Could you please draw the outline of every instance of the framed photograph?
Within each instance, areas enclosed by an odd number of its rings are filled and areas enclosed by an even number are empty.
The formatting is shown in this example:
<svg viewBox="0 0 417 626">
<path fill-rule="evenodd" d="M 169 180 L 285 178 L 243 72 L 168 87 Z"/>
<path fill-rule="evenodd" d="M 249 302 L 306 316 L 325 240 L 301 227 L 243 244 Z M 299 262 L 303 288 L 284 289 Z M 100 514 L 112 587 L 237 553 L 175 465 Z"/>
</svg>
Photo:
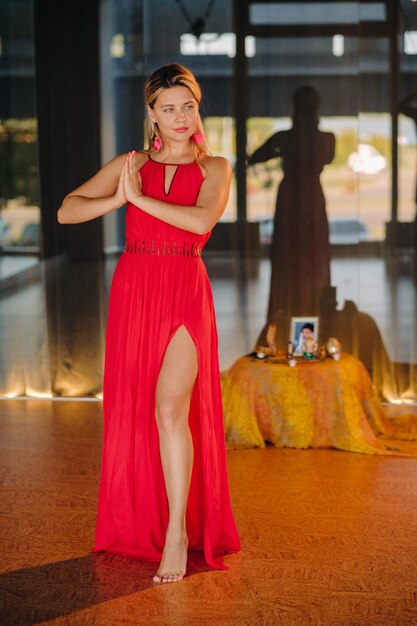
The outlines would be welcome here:
<svg viewBox="0 0 417 626">
<path fill-rule="evenodd" d="M 291 341 L 293 345 L 293 352 L 295 356 L 303 356 L 302 346 L 303 340 L 311 336 L 317 344 L 318 340 L 319 318 L 317 317 L 291 317 L 291 323 L 290 336 L 289 341 Z"/>
</svg>

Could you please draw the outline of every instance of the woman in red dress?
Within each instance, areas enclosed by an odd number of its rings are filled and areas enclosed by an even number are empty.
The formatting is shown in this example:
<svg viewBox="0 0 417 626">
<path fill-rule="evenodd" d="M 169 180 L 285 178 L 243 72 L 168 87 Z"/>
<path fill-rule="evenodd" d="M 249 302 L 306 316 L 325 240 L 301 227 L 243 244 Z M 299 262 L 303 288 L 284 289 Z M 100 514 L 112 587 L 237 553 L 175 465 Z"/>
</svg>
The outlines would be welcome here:
<svg viewBox="0 0 417 626">
<path fill-rule="evenodd" d="M 117 266 L 111 288 L 106 340 L 106 357 L 104 379 L 104 438 L 95 550 L 160 561 L 154 582 L 178 582 L 186 573 L 187 549 L 203 551 L 209 566 L 225 570 L 223 555 L 240 550 L 239 540 L 230 506 L 219 376 L 216 323 L 211 290 L 201 253 L 213 227 L 223 213 L 229 194 L 231 168 L 226 158 L 209 156 L 199 112 L 201 89 L 190 71 L 179 65 L 168 65 L 153 73 L 145 85 L 150 150 L 118 156 L 107 164 L 92 178 L 67 196 L 58 212 L 60 223 L 79 223 L 107 214 L 127 203 L 126 224 L 126 246 Z"/>
</svg>

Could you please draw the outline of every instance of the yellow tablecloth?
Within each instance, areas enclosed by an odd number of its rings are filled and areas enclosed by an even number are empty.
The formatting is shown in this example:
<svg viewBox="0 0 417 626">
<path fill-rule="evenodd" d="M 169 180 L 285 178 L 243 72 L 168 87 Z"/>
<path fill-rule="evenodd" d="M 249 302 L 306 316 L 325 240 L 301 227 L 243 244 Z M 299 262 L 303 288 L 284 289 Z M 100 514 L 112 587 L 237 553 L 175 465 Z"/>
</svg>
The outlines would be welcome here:
<svg viewBox="0 0 417 626">
<path fill-rule="evenodd" d="M 393 422 L 386 417 L 373 389 L 369 375 L 360 361 L 349 354 L 343 354 L 339 361 L 328 359 L 316 362 L 300 362 L 293 368 L 286 363 L 274 363 L 272 359 L 259 360 L 246 356 L 239 358 L 230 369 L 222 374 L 223 401 L 225 417 L 226 440 L 228 448 L 264 447 L 267 441 L 278 447 L 309 448 L 335 448 L 348 451 L 383 454 L 417 454 L 417 416 L 408 416 Z"/>
</svg>

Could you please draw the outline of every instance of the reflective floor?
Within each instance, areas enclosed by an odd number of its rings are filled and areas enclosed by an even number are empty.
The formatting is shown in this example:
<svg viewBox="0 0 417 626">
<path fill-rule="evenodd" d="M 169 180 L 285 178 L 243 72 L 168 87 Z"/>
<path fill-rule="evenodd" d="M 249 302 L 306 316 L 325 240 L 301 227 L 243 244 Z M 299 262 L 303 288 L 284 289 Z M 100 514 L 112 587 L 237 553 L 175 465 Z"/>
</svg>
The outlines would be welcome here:
<svg viewBox="0 0 417 626">
<path fill-rule="evenodd" d="M 403 457 L 392 458 L 328 450 L 258 449 L 228 451 L 228 463 L 232 505 L 242 543 L 242 551 L 226 558 L 229 571 L 209 571 L 198 553 L 190 553 L 187 576 L 176 585 L 157 585 L 151 580 L 157 564 L 102 554 L 92 556 L 101 450 L 102 422 L 100 402 L 37 400 L 9 400 L 0 403 L 0 623 L 9 626 L 44 624 L 51 626 L 312 626 L 406 626 L 417 623 L 417 516 L 417 460 Z"/>
</svg>

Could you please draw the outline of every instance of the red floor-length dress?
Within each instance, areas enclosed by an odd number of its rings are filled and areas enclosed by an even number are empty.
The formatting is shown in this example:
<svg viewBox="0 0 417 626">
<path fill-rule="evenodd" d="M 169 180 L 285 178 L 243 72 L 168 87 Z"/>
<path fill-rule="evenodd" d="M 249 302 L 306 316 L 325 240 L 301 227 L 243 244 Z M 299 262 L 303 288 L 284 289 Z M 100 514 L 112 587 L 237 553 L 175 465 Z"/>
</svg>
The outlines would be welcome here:
<svg viewBox="0 0 417 626">
<path fill-rule="evenodd" d="M 134 205 L 128 204 L 126 218 L 126 247 L 114 273 L 109 306 L 104 384 L 104 442 L 95 549 L 151 560 L 161 560 L 168 520 L 168 505 L 160 457 L 158 432 L 155 417 L 155 389 L 166 348 L 179 327 L 185 327 L 197 347 L 199 371 L 192 397 L 189 420 L 194 446 L 194 461 L 186 518 L 189 549 L 203 551 L 208 566 L 223 569 L 223 555 L 239 550 L 239 540 L 231 510 L 226 465 L 223 417 L 219 377 L 217 334 L 211 287 L 200 254 L 210 234 L 198 235 L 170 225 L 149 215 Z M 203 180 L 202 171 L 197 162 L 178 165 L 169 189 L 165 190 L 165 165 L 149 157 L 140 170 L 144 195 L 174 204 L 194 206 Z"/>
</svg>

